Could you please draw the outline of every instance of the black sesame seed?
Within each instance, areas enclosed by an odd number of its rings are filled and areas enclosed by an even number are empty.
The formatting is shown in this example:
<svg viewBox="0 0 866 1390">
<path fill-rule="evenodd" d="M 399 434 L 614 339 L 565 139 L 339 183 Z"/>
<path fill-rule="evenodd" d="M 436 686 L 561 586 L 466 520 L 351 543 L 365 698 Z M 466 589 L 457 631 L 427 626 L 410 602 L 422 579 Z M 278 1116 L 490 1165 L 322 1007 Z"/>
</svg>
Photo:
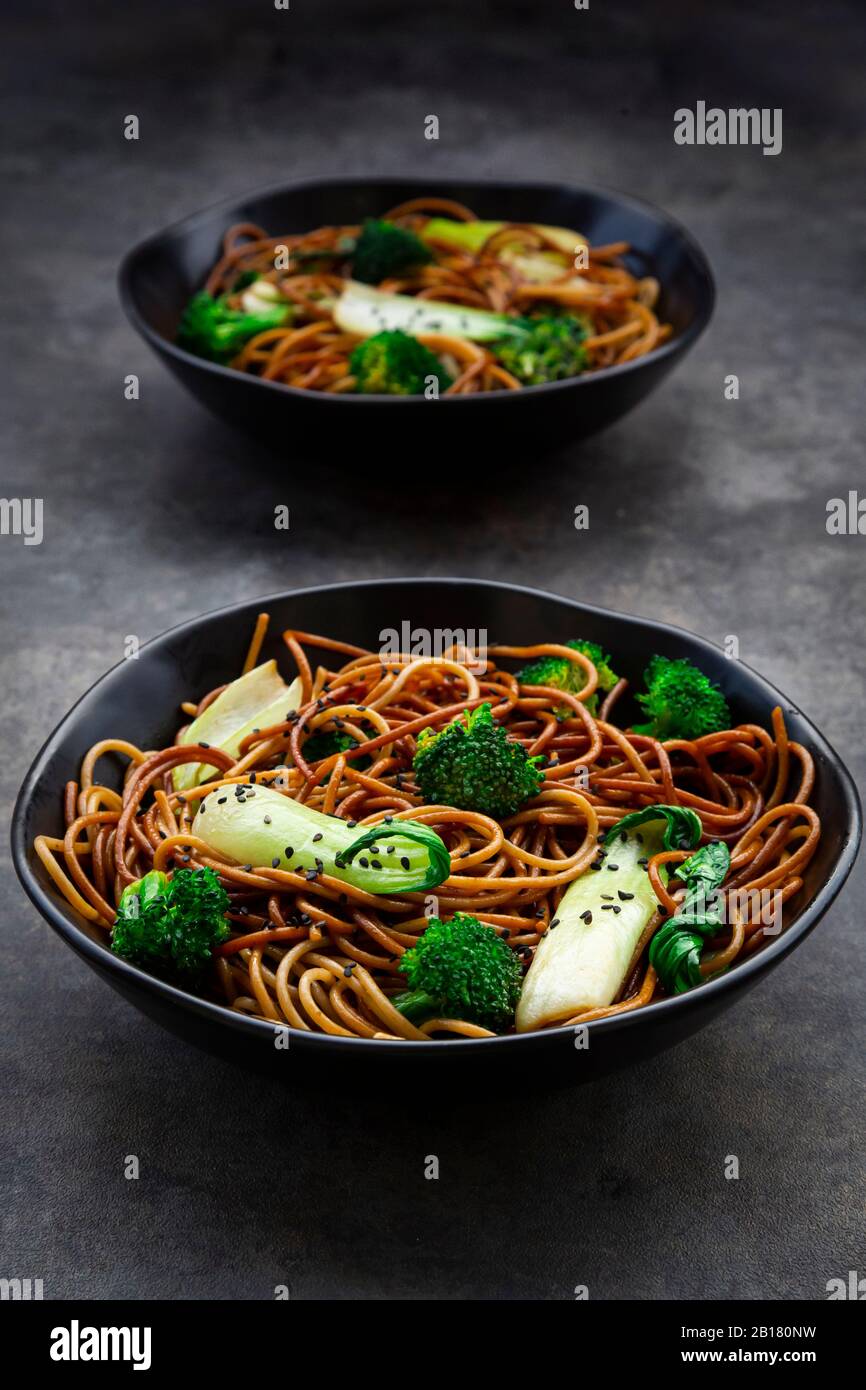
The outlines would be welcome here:
<svg viewBox="0 0 866 1390">
<path fill-rule="evenodd" d="M 615 909 L 613 904 L 604 904 L 601 910 L 619 910 Z"/>
<path fill-rule="evenodd" d="M 271 818 L 269 815 L 265 815 L 264 818 L 264 824 L 269 825 L 271 824 Z"/>
<path fill-rule="evenodd" d="M 380 861 L 376 860 L 372 860 L 371 867 L 376 870 L 381 870 L 382 866 Z"/>
<path fill-rule="evenodd" d="M 410 870 L 410 861 L 408 857 L 402 856 L 400 860 L 401 865 L 404 870 Z"/>
<path fill-rule="evenodd" d="M 316 843 L 322 839 L 322 832 L 317 832 L 312 838 L 312 842 Z"/>
<path fill-rule="evenodd" d="M 346 825 L 350 828 L 355 828 L 358 824 L 357 820 L 349 820 Z"/>
<path fill-rule="evenodd" d="M 272 868 L 278 868 L 281 861 L 279 856 L 275 856 L 272 860 Z"/>
<path fill-rule="evenodd" d="M 617 905 L 613 905 L 612 909 L 615 914 L 619 914 L 621 912 L 621 908 Z"/>
<path fill-rule="evenodd" d="M 549 925 L 551 929 L 559 925 L 560 919 L 554 918 Z"/>
<path fill-rule="evenodd" d="M 581 914 L 581 919 L 584 923 L 589 924 L 592 922 L 592 913 L 590 910 L 586 910 L 585 912 Z"/>
<path fill-rule="evenodd" d="M 593 862 L 589 867 L 591 871 L 600 871 L 602 866 L 598 863 Z"/>
<path fill-rule="evenodd" d="M 305 877 L 307 881 L 313 881 L 318 877 L 316 869 L 310 869 L 305 872 Z"/>
<path fill-rule="evenodd" d="M 610 863 L 606 866 L 609 871 L 617 871 L 619 867 L 617 864 Z"/>
<path fill-rule="evenodd" d="M 223 796 L 225 797 L 218 798 L 218 800 L 217 804 L 225 804 L 227 800 L 227 796 Z"/>
<path fill-rule="evenodd" d="M 618 890 L 618 897 L 623 901 L 628 901 L 634 899 L 634 893 L 626 892 L 622 890 Z"/>
<path fill-rule="evenodd" d="M 359 862 L 360 866 L 364 868 L 369 868 L 369 860 L 365 857 L 360 857 Z"/>
<path fill-rule="evenodd" d="M 294 851 L 292 846 L 286 846 L 284 850 L 284 854 L 287 859 L 292 858 Z"/>
<path fill-rule="evenodd" d="M 396 847 L 392 844 L 386 848 L 386 854 L 394 854 Z"/>
<path fill-rule="evenodd" d="M 601 896 L 604 900 L 609 901 L 613 901 L 613 895 L 611 894 L 602 893 Z"/>
</svg>

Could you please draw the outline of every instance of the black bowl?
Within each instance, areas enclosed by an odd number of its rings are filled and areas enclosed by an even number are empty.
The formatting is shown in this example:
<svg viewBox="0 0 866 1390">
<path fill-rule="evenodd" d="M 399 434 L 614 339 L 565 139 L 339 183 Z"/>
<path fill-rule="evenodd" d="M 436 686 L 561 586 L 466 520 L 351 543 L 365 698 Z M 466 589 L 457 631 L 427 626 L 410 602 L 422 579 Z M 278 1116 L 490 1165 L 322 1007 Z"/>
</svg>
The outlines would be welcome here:
<svg viewBox="0 0 866 1390">
<path fill-rule="evenodd" d="M 685 229 L 664 213 L 627 196 L 596 189 L 507 183 L 375 178 L 304 182 L 270 189 L 202 211 L 144 241 L 125 257 L 119 276 L 121 301 L 132 324 L 183 384 L 215 413 L 285 449 L 312 445 L 319 453 L 333 443 L 333 431 L 350 431 L 352 446 L 374 445 L 380 458 L 385 431 L 398 425 L 427 450 L 458 441 L 467 448 L 483 446 L 487 456 L 501 444 L 550 447 L 594 433 L 626 413 L 653 389 L 695 342 L 711 317 L 715 285 L 705 256 Z M 183 308 L 219 255 L 223 233 L 234 223 L 252 221 L 278 236 L 329 224 L 354 223 L 426 192 L 468 203 L 480 216 L 574 227 L 596 244 L 626 239 L 634 247 L 628 263 L 638 273 L 655 275 L 662 288 L 661 315 L 674 326 L 674 337 L 648 356 L 598 373 L 515 392 L 501 392 L 429 402 L 422 398 L 330 396 L 272 383 L 204 361 L 175 346 L 174 337 Z"/>
<path fill-rule="evenodd" d="M 14 813 L 12 840 L 15 866 L 27 894 L 45 919 L 92 968 L 142 1011 L 188 1041 L 294 1075 L 349 1066 L 365 1073 L 371 1066 L 441 1065 L 452 1079 L 465 1069 L 530 1068 L 580 1081 L 654 1053 L 692 1034 L 718 1015 L 801 942 L 828 909 L 852 868 L 862 828 L 856 789 L 842 761 L 807 718 L 764 679 L 701 638 L 671 626 L 619 614 L 523 587 L 472 580 L 401 579 L 317 587 L 232 606 L 180 625 L 144 646 L 137 661 L 120 663 L 90 689 L 51 734 L 25 779 Z M 726 974 L 686 994 L 588 1025 L 589 1047 L 577 1048 L 572 1027 L 494 1039 L 409 1042 L 363 1040 L 292 1031 L 288 1051 L 275 1050 L 273 1026 L 187 994 L 111 954 L 102 932 L 79 917 L 56 890 L 31 847 L 36 834 L 62 835 L 62 792 L 66 780 L 77 778 L 81 757 L 96 740 L 117 734 L 147 749 L 171 738 L 180 702 L 232 678 L 240 671 L 256 615 L 264 607 L 273 615 L 265 656 L 285 654 L 278 634 L 288 625 L 375 648 L 383 631 L 409 621 L 413 627 L 485 632 L 491 640 L 518 644 L 583 636 L 615 653 L 617 669 L 635 683 L 653 652 L 692 659 L 724 688 L 736 718 L 767 724 L 773 706 L 782 705 L 790 734 L 813 752 L 817 774 L 813 804 L 823 820 L 823 835 L 782 934 Z"/>
</svg>

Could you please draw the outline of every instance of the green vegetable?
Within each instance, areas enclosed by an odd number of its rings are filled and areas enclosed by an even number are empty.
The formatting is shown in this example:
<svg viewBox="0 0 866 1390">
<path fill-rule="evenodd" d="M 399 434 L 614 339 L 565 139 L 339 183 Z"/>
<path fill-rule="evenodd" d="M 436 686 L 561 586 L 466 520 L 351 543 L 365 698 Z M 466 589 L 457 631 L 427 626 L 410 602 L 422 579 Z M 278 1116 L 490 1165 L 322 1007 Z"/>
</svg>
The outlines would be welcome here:
<svg viewBox="0 0 866 1390">
<path fill-rule="evenodd" d="M 486 703 L 459 716 L 439 732 L 424 728 L 419 736 L 413 767 L 421 794 L 429 804 L 443 804 L 474 811 L 500 819 L 515 813 L 526 800 L 536 795 L 544 779 L 538 765 L 545 761 L 541 755 L 529 757 L 522 745 L 509 738 L 503 728 L 493 720 L 491 706 Z"/>
<path fill-rule="evenodd" d="M 353 275 L 356 280 L 370 284 L 377 284 L 412 267 L 428 263 L 433 258 L 430 249 L 414 233 L 383 220 L 368 219 L 364 224 L 355 246 L 352 264 Z"/>
<path fill-rule="evenodd" d="M 463 221 L 435 217 L 429 219 L 421 231 L 421 237 L 425 240 L 475 254 L 493 234 L 506 226 L 506 222 L 477 220 Z M 586 240 L 581 234 L 564 228 L 533 223 L 533 228 L 554 242 L 562 254 L 574 257 L 577 246 L 586 245 Z M 563 270 L 560 265 L 558 274 Z"/>
<path fill-rule="evenodd" d="M 296 711 L 302 695 L 302 684 L 299 677 L 288 686 L 278 673 L 275 660 L 271 660 L 258 666 L 230 683 L 212 703 L 184 730 L 178 741 L 183 745 L 206 743 L 237 758 L 242 740 L 255 729 L 263 729 L 285 721 L 289 714 Z M 176 791 L 188 790 L 211 777 L 217 769 L 205 763 L 184 763 L 173 770 L 173 784 Z"/>
<path fill-rule="evenodd" d="M 357 740 L 347 733 L 337 730 L 331 731 L 318 731 L 312 734 L 303 745 L 302 752 L 306 763 L 314 763 L 357 746 Z M 352 760 L 352 767 L 362 770 L 370 766 L 372 760 L 368 754 Z M 330 773 L 323 780 L 323 785 L 328 784 Z"/>
<path fill-rule="evenodd" d="M 670 993 L 681 993 L 701 983 L 700 958 L 706 939 L 715 935 L 723 924 L 719 903 L 709 898 L 724 881 L 730 869 L 730 852 L 725 842 L 717 841 L 705 845 L 679 867 L 676 873 L 686 886 L 686 893 L 675 916 L 661 926 L 651 941 L 649 959 L 666 991 Z"/>
<path fill-rule="evenodd" d="M 690 740 L 731 727 L 731 714 L 724 696 L 718 686 L 688 660 L 655 655 L 643 675 L 647 692 L 636 697 L 650 718 L 647 723 L 634 726 L 634 732 L 649 735 L 661 740 L 679 739 Z"/>
<path fill-rule="evenodd" d="M 535 318 L 520 318 L 485 310 L 380 291 L 354 281 L 348 281 L 334 308 L 334 320 L 345 331 L 363 338 L 398 332 L 415 337 L 437 334 L 494 344 L 493 351 L 506 368 L 527 384 L 558 380 L 579 373 L 586 365 L 586 353 L 583 344 L 589 330 L 585 320 L 575 315 L 564 314 Z"/>
<path fill-rule="evenodd" d="M 266 281 L 256 281 L 242 294 L 243 308 L 230 307 L 227 296 L 214 297 L 203 291 L 196 293 L 188 303 L 177 331 L 178 346 L 200 357 L 223 364 L 235 357 L 246 342 L 260 332 L 283 325 L 291 319 L 293 307 L 286 303 L 275 286 Z"/>
<path fill-rule="evenodd" d="M 558 656 L 541 656 L 516 673 L 517 678 L 522 684 L 547 686 L 577 694 L 583 689 L 586 683 L 584 671 L 578 664 Z M 613 689 L 619 679 L 609 664 L 611 659 L 597 643 L 571 639 L 565 645 L 579 652 L 591 660 L 598 674 L 598 688 L 585 703 L 588 711 L 595 716 L 598 708 L 598 691 L 607 692 Z M 556 711 L 563 715 L 570 712 L 568 705 Z"/>
<path fill-rule="evenodd" d="M 334 307 L 334 320 L 345 331 L 365 339 L 383 332 L 401 331 L 409 335 L 442 334 L 481 342 L 499 340 L 511 333 L 521 338 L 525 333 L 518 320 L 507 315 L 460 305 L 383 292 L 354 280 L 348 280 Z"/>
<path fill-rule="evenodd" d="M 519 231 L 511 238 L 499 238 L 495 250 L 495 258 L 516 271 L 521 280 L 534 284 L 544 284 L 560 279 L 574 265 L 577 251 L 588 244 L 581 234 L 563 228 L 531 224 L 535 231 L 545 234 L 548 241 L 553 241 L 556 249 L 548 247 L 526 249 L 525 239 Z M 423 239 L 435 244 L 474 255 L 478 254 L 487 240 L 495 233 L 500 231 L 508 224 L 494 221 L 478 221 L 460 222 L 445 218 L 430 218 L 420 233 Z"/>
<path fill-rule="evenodd" d="M 193 824 L 193 834 L 214 850 L 242 864 L 334 877 L 373 894 L 395 894 L 432 889 L 444 881 L 450 873 L 450 856 L 442 839 L 426 824 L 398 818 L 363 829 L 334 816 L 328 816 L 263 784 L 244 783 L 218 788 L 203 800 Z"/>
<path fill-rule="evenodd" d="M 416 944 L 403 955 L 399 968 L 407 977 L 410 989 L 391 1000 L 402 1013 L 416 1023 L 435 1016 L 456 1018 L 495 1030 L 505 1028 L 511 1023 L 521 987 L 522 972 L 518 957 L 495 930 L 467 914 L 458 913 L 448 921 L 433 917 Z"/>
<path fill-rule="evenodd" d="M 493 351 L 505 369 L 526 385 L 536 385 L 570 378 L 580 374 L 589 362 L 584 342 L 589 334 L 588 321 L 575 315 L 563 314 L 515 320 L 524 330 L 524 337 L 510 336 L 494 346 Z"/>
<path fill-rule="evenodd" d="M 541 939 L 524 983 L 516 1013 L 517 1032 L 530 1031 L 594 1008 L 605 1008 L 614 1002 L 623 984 L 637 946 L 659 905 L 648 874 L 648 860 L 665 849 L 692 848 L 700 839 L 701 823 L 693 812 L 676 807 L 654 806 L 622 818 L 606 837 L 605 847 L 593 867 L 572 882 L 563 895 L 547 933 Z M 660 877 L 667 879 L 664 866 Z"/>
<path fill-rule="evenodd" d="M 698 843 L 702 833 L 701 820 L 695 812 L 687 808 L 664 805 L 656 805 L 628 814 L 615 824 L 605 837 L 605 844 L 610 845 L 624 834 L 633 832 L 648 822 L 664 820 L 664 832 L 662 838 L 662 849 L 669 851 L 691 849 Z"/>
<path fill-rule="evenodd" d="M 452 378 L 444 369 L 436 356 L 416 339 L 400 330 L 380 332 L 358 344 L 351 353 L 349 363 L 351 373 L 357 378 L 356 390 L 363 394 L 396 395 L 423 395 L 432 376 L 437 382 L 440 393 L 452 385 Z"/>
<path fill-rule="evenodd" d="M 132 962 L 158 973 L 190 978 L 200 974 L 210 961 L 214 948 L 229 937 L 230 928 L 225 916 L 230 901 L 213 869 L 206 867 L 199 870 L 177 869 L 170 879 L 160 871 L 151 871 L 123 890 L 112 934 L 112 951 Z"/>
</svg>

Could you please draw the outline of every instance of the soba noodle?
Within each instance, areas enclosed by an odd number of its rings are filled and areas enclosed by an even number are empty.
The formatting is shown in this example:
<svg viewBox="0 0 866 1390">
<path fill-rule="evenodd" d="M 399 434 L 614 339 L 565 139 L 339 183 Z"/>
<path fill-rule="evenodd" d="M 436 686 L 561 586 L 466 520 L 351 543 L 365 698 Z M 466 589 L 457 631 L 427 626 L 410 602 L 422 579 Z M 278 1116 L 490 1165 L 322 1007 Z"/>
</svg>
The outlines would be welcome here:
<svg viewBox="0 0 866 1390">
<path fill-rule="evenodd" d="M 488 1030 L 460 1019 L 433 1018 L 416 1027 L 390 1001 L 401 988 L 400 958 L 426 928 L 431 909 L 444 918 L 462 911 L 497 929 L 527 967 L 569 884 L 589 869 L 602 835 L 628 812 L 657 803 L 690 808 L 700 817 L 704 840 L 723 840 L 730 848 L 732 868 L 722 890 L 775 890 L 785 903 L 798 893 L 820 835 L 820 821 L 809 803 L 815 772 L 809 751 L 788 738 L 781 709 L 773 710 L 771 731 L 751 722 L 697 739 L 662 742 L 619 728 L 615 715 L 627 682 L 619 681 L 592 717 L 585 704 L 596 688 L 594 669 L 579 696 L 533 686 L 529 694 L 503 664 L 567 651 L 556 644 L 489 647 L 481 657 L 454 650 L 444 658 L 388 656 L 315 634 L 291 630 L 282 635 L 303 683 L 302 702 L 294 718 L 247 735 L 236 758 L 210 747 L 206 755 L 219 776 L 181 792 L 174 790 L 172 768 L 202 758 L 202 748 L 174 742 L 157 751 L 136 746 L 116 735 L 91 746 L 65 794 L 65 836 L 39 836 L 35 849 L 57 887 L 79 914 L 109 934 L 123 888 L 150 870 L 211 865 L 230 895 L 232 936 L 216 950 L 210 992 L 230 1009 L 297 1029 L 363 1038 L 485 1037 Z M 336 879 L 226 862 L 190 830 L 199 800 L 219 786 L 265 783 L 316 809 L 367 826 L 407 817 L 434 827 L 451 852 L 451 871 L 432 904 L 423 894 L 374 895 Z M 422 803 L 411 770 L 417 736 L 487 702 L 511 737 L 546 760 L 540 793 L 501 824 L 481 813 Z M 688 857 L 679 851 L 655 855 L 647 869 L 660 906 L 638 944 L 619 995 L 609 1007 L 584 1011 L 562 1022 L 572 1024 L 643 1007 L 662 992 L 646 953 L 653 934 L 682 898 L 682 890 L 664 884 L 658 870 Z M 700 961 L 706 976 L 745 958 L 761 945 L 767 928 L 758 915 L 736 911 Z M 358 745 L 309 764 L 303 754 L 309 734 L 333 729 L 335 721 Z M 102 764 L 118 757 L 126 762 L 121 792 L 101 780 Z M 269 619 L 260 616 L 244 671 L 256 664 Z M 224 687 L 182 707 L 187 717 L 201 714 Z"/>
<path fill-rule="evenodd" d="M 624 241 L 589 248 L 586 268 L 575 269 L 563 255 L 562 276 L 545 284 L 532 283 L 498 255 L 503 248 L 517 245 L 529 252 L 562 251 L 539 227 L 509 222 L 491 235 L 476 254 L 432 243 L 433 262 L 378 284 L 379 290 L 521 316 L 546 305 L 586 316 L 592 327 L 584 344 L 590 372 L 625 363 L 653 351 L 672 334 L 671 324 L 660 322 L 655 312 L 660 285 L 652 276 L 636 277 L 623 265 L 631 247 Z M 333 303 L 345 284 L 346 254 L 341 248 L 352 243 L 362 229 L 357 225 L 328 226 L 292 236 L 272 236 L 255 224 L 242 223 L 226 231 L 222 254 L 207 278 L 205 289 L 211 295 L 231 295 L 252 273 L 272 283 L 296 310 L 291 324 L 262 331 L 247 341 L 230 366 L 290 386 L 329 393 L 352 392 L 357 384 L 348 359 L 360 339 L 340 329 L 332 315 Z M 522 383 L 499 363 L 489 350 L 467 339 L 445 334 L 419 334 L 419 340 L 447 363 L 454 378 L 445 395 L 522 389 Z M 432 213 L 460 221 L 475 221 L 474 212 L 450 200 L 425 197 L 409 201 L 385 213 L 385 219 L 411 231 L 420 231 Z M 280 256 L 288 258 L 285 268 L 277 268 Z"/>
</svg>

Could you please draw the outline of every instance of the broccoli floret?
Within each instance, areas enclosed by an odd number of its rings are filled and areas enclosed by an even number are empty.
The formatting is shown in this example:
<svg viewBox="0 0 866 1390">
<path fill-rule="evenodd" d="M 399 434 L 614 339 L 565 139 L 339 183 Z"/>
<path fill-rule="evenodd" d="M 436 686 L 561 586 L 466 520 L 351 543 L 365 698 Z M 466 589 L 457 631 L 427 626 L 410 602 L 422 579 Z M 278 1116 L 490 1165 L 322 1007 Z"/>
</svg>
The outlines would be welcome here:
<svg viewBox="0 0 866 1390">
<path fill-rule="evenodd" d="M 577 664 L 556 656 L 544 656 L 535 660 L 517 672 L 517 679 L 524 684 L 549 686 L 576 694 L 582 690 L 586 683 L 582 669 Z M 607 692 L 613 689 L 620 679 L 609 664 L 611 659 L 597 643 L 572 639 L 566 645 L 586 656 L 596 667 L 598 678 L 598 688 L 585 703 L 588 711 L 595 717 L 598 709 L 598 691 Z M 564 706 L 556 713 L 564 715 L 570 713 L 569 707 Z"/>
<path fill-rule="evenodd" d="M 428 378 L 435 377 L 441 393 L 452 384 L 452 378 L 443 368 L 435 355 L 414 338 L 399 330 L 381 332 L 359 343 L 352 352 L 350 358 L 350 371 L 356 378 L 356 390 L 363 394 L 412 395 L 424 394 Z"/>
<path fill-rule="evenodd" d="M 352 265 L 353 278 L 362 282 L 375 285 L 412 267 L 428 263 L 432 258 L 432 251 L 414 233 L 383 220 L 369 218 L 364 224 L 355 246 Z"/>
<path fill-rule="evenodd" d="M 576 315 L 563 314 L 520 320 L 526 331 L 522 337 L 509 337 L 494 345 L 494 353 L 505 369 L 526 385 L 534 385 L 566 379 L 580 374 L 587 366 L 588 358 L 584 343 L 589 333 L 587 322 Z"/>
<path fill-rule="evenodd" d="M 357 746 L 357 740 L 347 733 L 337 730 L 331 731 L 318 731 L 312 734 L 303 745 L 303 756 L 308 763 L 316 762 Z M 369 767 L 372 760 L 368 754 L 352 760 L 352 767 L 359 770 Z M 322 780 L 325 786 L 330 779 L 330 773 Z"/>
<path fill-rule="evenodd" d="M 236 356 L 247 341 L 259 333 L 286 323 L 291 317 L 292 307 L 284 302 L 255 295 L 253 311 L 230 307 L 226 296 L 214 297 L 203 291 L 194 295 L 186 307 L 177 332 L 177 342 L 179 346 L 200 357 L 222 364 L 226 363 Z"/>
<path fill-rule="evenodd" d="M 690 740 L 731 727 L 731 714 L 724 696 L 718 686 L 686 659 L 671 659 L 655 654 L 644 674 L 646 692 L 635 697 L 650 717 L 648 723 L 633 726 L 634 732 L 662 739 L 679 739 Z"/>
<path fill-rule="evenodd" d="M 410 989 L 391 1001 L 406 1016 L 416 1022 L 438 1015 L 461 1019 L 495 1030 L 507 1027 L 512 1021 L 522 983 L 522 970 L 517 956 L 495 930 L 467 914 L 458 913 L 448 921 L 433 917 L 416 945 L 403 954 L 399 969 L 407 976 Z"/>
<path fill-rule="evenodd" d="M 529 757 L 522 745 L 509 738 L 503 728 L 493 720 L 491 706 L 486 703 L 458 717 L 438 733 L 426 728 L 419 736 L 413 767 L 422 796 L 430 804 L 443 804 L 474 811 L 501 819 L 515 813 L 526 800 L 536 795 L 544 779 L 538 764 L 545 762 L 542 756 Z"/>
<path fill-rule="evenodd" d="M 163 873 L 153 870 L 123 890 L 112 934 L 112 951 L 134 963 L 161 974 L 190 978 L 200 974 L 211 958 L 214 948 L 230 935 L 230 927 L 224 916 L 230 901 L 214 869 L 207 867 L 199 870 L 178 869 L 170 879 Z"/>
</svg>

